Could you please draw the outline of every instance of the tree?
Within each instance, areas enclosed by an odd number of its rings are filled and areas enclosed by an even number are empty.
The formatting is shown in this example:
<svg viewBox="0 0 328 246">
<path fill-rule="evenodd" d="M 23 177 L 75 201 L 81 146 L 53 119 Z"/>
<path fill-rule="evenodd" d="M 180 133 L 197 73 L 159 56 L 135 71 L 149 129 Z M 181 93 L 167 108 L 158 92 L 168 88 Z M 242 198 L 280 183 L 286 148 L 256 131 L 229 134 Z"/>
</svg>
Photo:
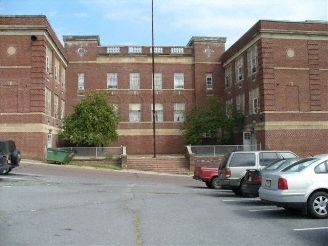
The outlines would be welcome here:
<svg viewBox="0 0 328 246">
<path fill-rule="evenodd" d="M 226 109 L 223 105 L 219 99 L 213 97 L 208 99 L 205 104 L 201 107 L 197 107 L 191 110 L 186 113 L 185 121 L 182 127 L 182 131 L 185 137 L 186 144 L 232 144 L 234 140 L 234 131 L 242 129 L 244 118 L 243 114 L 233 108 Z M 228 114 L 225 112 L 230 112 Z"/>
<path fill-rule="evenodd" d="M 113 105 L 108 102 L 107 97 L 107 93 L 105 92 L 91 91 L 81 101 L 80 103 L 74 106 L 74 112 L 66 117 L 63 121 L 63 130 L 59 136 L 62 140 L 67 141 L 78 146 L 107 146 L 112 142 L 118 140 L 117 128 L 119 121 L 118 116 Z"/>
</svg>

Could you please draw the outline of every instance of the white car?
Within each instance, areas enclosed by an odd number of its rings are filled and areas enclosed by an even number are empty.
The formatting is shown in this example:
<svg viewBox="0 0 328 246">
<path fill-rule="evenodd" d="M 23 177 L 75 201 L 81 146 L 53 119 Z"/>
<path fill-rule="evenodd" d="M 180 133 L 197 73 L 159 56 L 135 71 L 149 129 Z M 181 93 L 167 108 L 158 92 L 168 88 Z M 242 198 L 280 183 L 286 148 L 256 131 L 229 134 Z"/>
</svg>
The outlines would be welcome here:
<svg viewBox="0 0 328 246">
<path fill-rule="evenodd" d="M 278 173 L 271 173 L 263 174 L 261 186 L 259 190 L 259 197 L 263 202 L 283 207 L 286 209 L 296 209 L 315 218 L 328 218 L 328 154 L 326 155 L 319 155 L 303 159 L 289 166 Z"/>
</svg>

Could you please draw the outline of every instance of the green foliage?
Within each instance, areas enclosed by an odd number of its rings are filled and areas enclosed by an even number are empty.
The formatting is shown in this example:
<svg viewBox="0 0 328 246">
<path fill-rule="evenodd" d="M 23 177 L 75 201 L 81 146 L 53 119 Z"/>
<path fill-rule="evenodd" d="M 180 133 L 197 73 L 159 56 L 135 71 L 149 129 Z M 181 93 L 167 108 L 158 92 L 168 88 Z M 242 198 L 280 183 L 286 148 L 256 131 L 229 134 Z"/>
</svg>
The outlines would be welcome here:
<svg viewBox="0 0 328 246">
<path fill-rule="evenodd" d="M 244 120 L 244 115 L 240 112 L 233 108 L 227 110 L 230 114 L 228 115 L 226 114 L 226 109 L 219 99 L 215 98 L 209 98 L 205 104 L 201 107 L 195 108 L 191 110 L 186 113 L 185 121 L 182 127 L 182 130 L 186 140 L 186 144 L 232 144 L 234 140 L 234 132 L 242 129 Z M 203 136 L 206 134 L 206 138 Z"/>
<path fill-rule="evenodd" d="M 74 112 L 63 120 L 63 130 L 59 136 L 62 140 L 67 141 L 78 146 L 109 146 L 110 143 L 118 139 L 117 128 L 119 121 L 119 119 L 113 105 L 108 102 L 107 97 L 107 93 L 105 92 L 92 91 L 83 98 L 80 103 L 74 106 Z"/>
</svg>

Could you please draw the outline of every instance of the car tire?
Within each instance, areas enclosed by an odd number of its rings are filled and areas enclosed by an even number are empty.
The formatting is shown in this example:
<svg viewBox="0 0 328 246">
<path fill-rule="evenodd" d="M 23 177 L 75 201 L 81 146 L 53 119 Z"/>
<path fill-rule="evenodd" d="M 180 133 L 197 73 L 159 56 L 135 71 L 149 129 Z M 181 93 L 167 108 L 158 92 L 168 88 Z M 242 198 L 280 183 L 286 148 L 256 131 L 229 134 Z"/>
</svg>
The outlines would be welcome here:
<svg viewBox="0 0 328 246">
<path fill-rule="evenodd" d="M 205 183 L 208 188 L 212 188 L 211 183 L 211 181 L 205 181 Z"/>
<path fill-rule="evenodd" d="M 240 194 L 245 197 L 251 197 L 251 194 L 247 193 L 246 190 L 246 183 L 245 179 L 242 179 L 240 186 Z"/>
<path fill-rule="evenodd" d="M 216 177 L 212 179 L 211 183 L 211 187 L 214 189 L 219 189 L 220 187 L 219 179 L 220 178 Z"/>
<path fill-rule="evenodd" d="M 244 178 L 243 178 L 240 183 L 240 185 L 236 188 L 232 189 L 232 190 L 235 194 L 235 195 L 239 196 L 243 196 L 242 189 L 242 183 L 244 182 Z"/>
<path fill-rule="evenodd" d="M 11 160 L 12 164 L 17 165 L 20 163 L 21 159 L 21 155 L 19 150 L 15 149 L 12 153 L 11 156 Z"/>
<path fill-rule="evenodd" d="M 8 169 L 4 169 L 1 174 L 1 175 L 5 175 L 9 173 L 12 169 L 13 168 L 6 168 Z"/>
<path fill-rule="evenodd" d="M 308 200 L 307 204 L 308 212 L 309 215 L 315 218 L 322 219 L 328 218 L 328 193 L 320 191 L 312 194 Z"/>
</svg>

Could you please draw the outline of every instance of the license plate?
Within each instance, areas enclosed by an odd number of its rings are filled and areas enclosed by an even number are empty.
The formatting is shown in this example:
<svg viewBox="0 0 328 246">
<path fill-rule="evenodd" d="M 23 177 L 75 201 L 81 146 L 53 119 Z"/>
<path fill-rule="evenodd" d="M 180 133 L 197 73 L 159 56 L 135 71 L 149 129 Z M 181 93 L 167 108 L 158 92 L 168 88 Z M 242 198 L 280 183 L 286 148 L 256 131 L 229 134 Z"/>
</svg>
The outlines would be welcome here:
<svg viewBox="0 0 328 246">
<path fill-rule="evenodd" d="M 265 180 L 265 187 L 270 187 L 271 185 L 271 180 Z"/>
</svg>

